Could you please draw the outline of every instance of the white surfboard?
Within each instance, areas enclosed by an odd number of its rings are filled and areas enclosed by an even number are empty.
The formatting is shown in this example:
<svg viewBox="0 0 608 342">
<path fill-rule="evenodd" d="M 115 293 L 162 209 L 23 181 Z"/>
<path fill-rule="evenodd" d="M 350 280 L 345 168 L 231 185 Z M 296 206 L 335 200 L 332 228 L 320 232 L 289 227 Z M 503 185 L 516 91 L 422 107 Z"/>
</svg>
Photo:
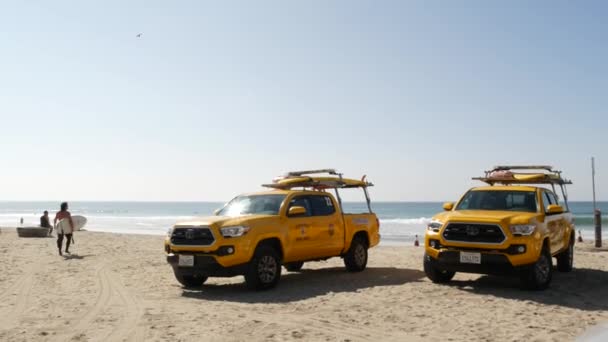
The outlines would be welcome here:
<svg viewBox="0 0 608 342">
<path fill-rule="evenodd" d="M 62 234 L 69 234 L 72 232 L 72 228 L 67 217 L 58 222 L 56 227 L 57 233 Z M 73 225 L 75 231 L 81 230 L 87 223 L 87 219 L 84 216 L 76 215 L 71 216 Z"/>
</svg>

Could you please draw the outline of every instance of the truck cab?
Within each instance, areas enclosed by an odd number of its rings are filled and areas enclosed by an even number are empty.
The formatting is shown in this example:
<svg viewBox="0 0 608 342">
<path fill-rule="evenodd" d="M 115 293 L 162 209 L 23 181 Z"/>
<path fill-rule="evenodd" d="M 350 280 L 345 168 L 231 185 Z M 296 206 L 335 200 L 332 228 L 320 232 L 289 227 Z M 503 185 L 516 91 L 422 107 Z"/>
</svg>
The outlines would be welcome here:
<svg viewBox="0 0 608 342">
<path fill-rule="evenodd" d="M 283 176 L 275 178 L 272 183 L 263 185 L 270 190 L 237 196 L 212 216 L 178 223 L 171 228 L 165 240 L 166 259 L 172 267 L 177 280 L 184 286 L 200 286 L 210 277 L 227 277 L 244 275 L 248 288 L 260 290 L 275 287 L 280 278 L 282 265 L 289 271 L 299 271 L 306 262 L 337 257 L 343 257 L 347 271 L 359 272 L 365 269 L 367 262 L 367 249 L 380 243 L 379 222 L 372 210 L 367 187 L 374 185 L 364 180 L 347 179 L 333 169 L 290 172 Z M 362 213 L 348 214 L 343 212 L 340 191 L 361 188 L 365 196 L 368 210 Z M 324 173 L 328 176 L 317 176 Z"/>
<path fill-rule="evenodd" d="M 566 186 L 572 182 L 561 177 L 561 173 L 548 166 L 498 166 L 475 179 L 485 182 L 487 186 L 475 187 L 466 192 L 457 203 L 444 203 L 444 212 L 434 216 L 426 231 L 425 241 L 424 269 L 428 278 L 437 283 L 449 282 L 456 272 L 463 272 L 504 275 L 513 274 L 519 275 L 525 288 L 540 290 L 547 288 L 551 282 L 553 269 L 552 257 L 557 258 L 557 269 L 565 273 L 573 270 L 575 231 L 573 217 L 568 208 Z M 555 191 L 559 186 L 562 196 L 561 202 Z"/>
</svg>

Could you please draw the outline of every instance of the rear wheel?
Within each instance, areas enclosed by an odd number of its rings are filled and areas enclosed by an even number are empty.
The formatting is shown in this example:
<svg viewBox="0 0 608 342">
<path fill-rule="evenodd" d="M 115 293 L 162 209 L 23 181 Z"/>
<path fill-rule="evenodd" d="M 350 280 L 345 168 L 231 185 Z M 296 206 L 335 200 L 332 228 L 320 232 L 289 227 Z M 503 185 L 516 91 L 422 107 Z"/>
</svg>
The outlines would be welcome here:
<svg viewBox="0 0 608 342">
<path fill-rule="evenodd" d="M 301 262 L 295 262 L 287 263 L 283 266 L 289 271 L 292 272 L 297 272 L 301 270 L 304 264 L 304 262 L 300 261 Z"/>
<path fill-rule="evenodd" d="M 187 288 L 199 287 L 203 285 L 208 278 L 208 277 L 192 275 L 183 275 L 176 271 L 175 276 L 178 282 Z"/>
<path fill-rule="evenodd" d="M 368 248 L 367 244 L 364 239 L 359 237 L 355 237 L 352 242 L 350 247 L 348 251 L 344 257 L 344 261 L 347 271 L 352 272 L 359 272 L 363 271 L 366 267 L 367 262 L 368 258 Z"/>
<path fill-rule="evenodd" d="M 553 269 L 552 258 L 548 247 L 544 246 L 538 259 L 530 268 L 522 273 L 522 283 L 525 288 L 531 290 L 542 290 L 547 289 L 551 281 Z"/>
<path fill-rule="evenodd" d="M 446 283 L 450 281 L 454 276 L 455 272 L 442 269 L 438 268 L 433 264 L 429 255 L 425 254 L 423 263 L 425 275 L 433 282 L 436 283 Z"/>
<path fill-rule="evenodd" d="M 245 274 L 246 285 L 249 289 L 256 290 L 263 290 L 275 287 L 278 283 L 281 273 L 281 261 L 278 253 L 274 248 L 267 246 L 260 246 L 256 251 L 253 258 L 249 264 L 248 270 Z"/>
<path fill-rule="evenodd" d="M 575 238 L 571 237 L 569 243 L 568 248 L 556 256 L 557 260 L 557 267 L 558 271 L 563 272 L 568 272 L 572 271 L 573 267 L 574 251 L 574 239 Z"/>
</svg>

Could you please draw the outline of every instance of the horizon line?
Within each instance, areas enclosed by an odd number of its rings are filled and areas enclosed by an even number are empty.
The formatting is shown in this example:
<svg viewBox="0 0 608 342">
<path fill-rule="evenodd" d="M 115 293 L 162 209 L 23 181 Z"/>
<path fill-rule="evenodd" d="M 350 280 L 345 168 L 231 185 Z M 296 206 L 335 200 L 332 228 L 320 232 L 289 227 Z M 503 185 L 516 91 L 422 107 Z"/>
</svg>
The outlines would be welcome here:
<svg viewBox="0 0 608 342">
<path fill-rule="evenodd" d="M 76 199 L 72 200 L 22 200 L 0 199 L 0 203 L 7 203 L 11 202 L 15 203 L 24 202 L 55 202 L 59 203 L 64 202 L 96 202 L 119 203 L 227 203 L 227 200 L 93 200 L 89 199 L 85 200 Z M 448 200 L 372 200 L 371 203 L 434 203 L 457 202 L 457 200 L 452 201 Z M 588 202 L 593 203 L 592 199 L 587 200 L 569 199 L 569 202 Z M 365 201 L 342 201 L 345 203 L 365 203 Z M 596 199 L 596 202 L 608 202 L 608 199 Z"/>
</svg>

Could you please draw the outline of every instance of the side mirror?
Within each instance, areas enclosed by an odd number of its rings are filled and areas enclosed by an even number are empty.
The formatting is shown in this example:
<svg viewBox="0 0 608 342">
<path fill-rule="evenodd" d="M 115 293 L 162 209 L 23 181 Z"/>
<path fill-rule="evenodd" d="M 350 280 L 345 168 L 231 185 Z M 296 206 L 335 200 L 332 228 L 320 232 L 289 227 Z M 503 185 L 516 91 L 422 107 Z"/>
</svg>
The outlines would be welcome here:
<svg viewBox="0 0 608 342">
<path fill-rule="evenodd" d="M 547 207 L 546 214 L 556 214 L 563 213 L 564 211 L 563 207 L 559 205 L 552 204 Z"/>
<path fill-rule="evenodd" d="M 216 217 L 218 215 L 221 210 L 222 209 L 217 209 L 216 210 L 215 209 L 213 213 Z"/>
<path fill-rule="evenodd" d="M 303 216 L 307 214 L 306 208 L 305 208 L 301 206 L 294 206 L 290 208 L 288 212 L 288 216 L 292 217 L 293 216 Z"/>
<path fill-rule="evenodd" d="M 450 211 L 453 210 L 454 206 L 454 202 L 445 202 L 443 205 L 443 209 L 446 211 Z"/>
</svg>

